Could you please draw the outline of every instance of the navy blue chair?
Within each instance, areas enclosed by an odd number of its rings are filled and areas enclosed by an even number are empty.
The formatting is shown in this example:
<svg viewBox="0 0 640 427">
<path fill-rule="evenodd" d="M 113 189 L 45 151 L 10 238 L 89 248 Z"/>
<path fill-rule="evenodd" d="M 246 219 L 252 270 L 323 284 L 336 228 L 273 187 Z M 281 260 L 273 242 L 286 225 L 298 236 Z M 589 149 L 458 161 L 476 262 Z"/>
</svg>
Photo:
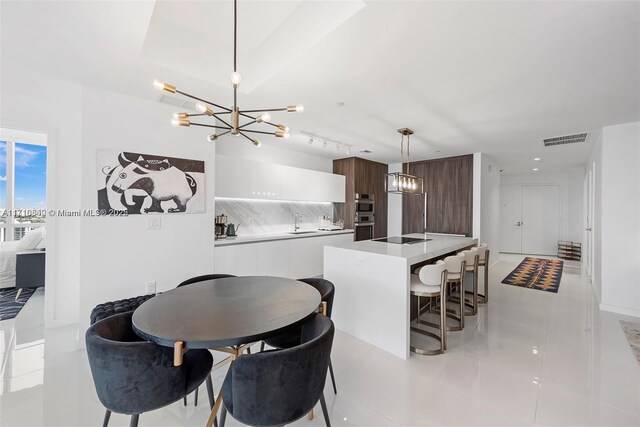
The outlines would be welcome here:
<svg viewBox="0 0 640 427">
<path fill-rule="evenodd" d="M 235 361 L 223 384 L 222 391 L 223 405 L 220 418 L 220 427 L 224 427 L 227 413 L 231 414 L 236 420 L 251 426 L 280 426 L 291 423 L 305 416 L 320 400 L 326 426 L 330 427 L 330 421 L 323 392 L 329 364 L 334 332 L 333 322 L 327 317 L 321 314 L 316 314 L 302 326 L 300 344 L 287 349 L 273 350 L 239 356 Z"/>
<path fill-rule="evenodd" d="M 326 310 L 324 314 L 330 318 L 335 294 L 335 286 L 328 280 L 320 278 L 305 278 L 297 280 L 306 283 L 312 286 L 318 290 L 321 296 L 321 301 L 326 304 Z M 279 349 L 288 348 L 299 345 L 301 337 L 301 327 L 297 326 L 288 329 L 283 333 L 271 338 L 264 340 L 261 345 L 261 351 L 264 350 L 265 343 L 272 347 Z M 337 389 L 331 361 L 329 363 L 329 372 L 331 377 L 334 393 L 337 394 Z"/>
<path fill-rule="evenodd" d="M 140 414 L 166 406 L 182 399 L 206 381 L 210 406 L 213 407 L 213 388 L 210 374 L 214 359 L 208 350 L 190 350 L 185 355 L 183 365 L 176 367 L 173 363 L 173 349 L 145 341 L 136 335 L 132 327 L 132 311 L 108 317 L 90 326 L 85 335 L 88 358 L 98 398 L 106 409 L 103 426 L 107 426 L 112 412 L 131 415 L 131 427 L 137 426 L 138 420 Z"/>
</svg>

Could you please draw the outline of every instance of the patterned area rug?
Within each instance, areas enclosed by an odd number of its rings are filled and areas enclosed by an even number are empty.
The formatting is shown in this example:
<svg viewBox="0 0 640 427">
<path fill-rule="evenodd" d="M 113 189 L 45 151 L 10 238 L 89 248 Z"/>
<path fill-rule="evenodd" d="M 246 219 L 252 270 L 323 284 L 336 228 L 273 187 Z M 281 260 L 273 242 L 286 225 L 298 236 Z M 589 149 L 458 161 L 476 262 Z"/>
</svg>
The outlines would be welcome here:
<svg viewBox="0 0 640 427">
<path fill-rule="evenodd" d="M 563 270 L 563 261 L 552 259 L 546 259 L 527 257 L 502 281 L 502 283 L 515 286 L 523 287 L 557 293 L 559 286 Z"/>
<path fill-rule="evenodd" d="M 636 323 L 625 321 L 620 321 L 621 325 L 629 343 L 636 358 L 640 364 L 640 323 Z"/>
<path fill-rule="evenodd" d="M 5 320 L 12 319 L 17 316 L 17 315 L 35 291 L 35 289 L 23 288 L 19 298 L 15 299 L 18 289 L 14 288 L 7 288 L 3 289 L 0 289 L 0 321 Z"/>
</svg>

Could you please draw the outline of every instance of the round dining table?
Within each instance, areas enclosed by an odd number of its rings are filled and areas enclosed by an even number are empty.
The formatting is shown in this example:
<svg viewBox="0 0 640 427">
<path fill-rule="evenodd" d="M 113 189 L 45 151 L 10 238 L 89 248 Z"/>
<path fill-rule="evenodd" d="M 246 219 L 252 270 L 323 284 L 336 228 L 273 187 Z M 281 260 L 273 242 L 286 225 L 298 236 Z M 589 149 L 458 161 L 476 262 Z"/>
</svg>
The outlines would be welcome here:
<svg viewBox="0 0 640 427">
<path fill-rule="evenodd" d="M 321 304 L 321 294 L 313 287 L 303 282 L 287 278 L 264 276 L 240 276 L 203 281 L 180 287 L 158 295 L 146 301 L 135 310 L 132 319 L 134 331 L 143 338 L 162 346 L 174 348 L 174 365 L 179 366 L 182 362 L 184 353 L 190 349 L 212 349 L 229 353 L 230 371 L 234 360 L 251 344 L 282 332 L 288 327 L 302 323 L 318 311 Z M 219 393 L 206 426 L 211 426 L 222 401 Z"/>
</svg>

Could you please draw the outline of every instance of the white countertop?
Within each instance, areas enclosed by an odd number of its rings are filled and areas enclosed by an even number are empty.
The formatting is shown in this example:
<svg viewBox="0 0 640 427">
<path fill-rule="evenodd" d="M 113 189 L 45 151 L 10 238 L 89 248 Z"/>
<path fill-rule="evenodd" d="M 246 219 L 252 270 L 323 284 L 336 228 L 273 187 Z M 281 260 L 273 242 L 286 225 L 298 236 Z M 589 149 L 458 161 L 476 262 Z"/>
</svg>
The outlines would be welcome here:
<svg viewBox="0 0 640 427">
<path fill-rule="evenodd" d="M 234 238 L 228 238 L 216 240 L 214 245 L 217 247 L 244 244 L 293 239 L 308 238 L 346 234 L 351 234 L 355 231 L 352 229 L 342 229 L 344 230 L 324 231 L 314 230 L 310 232 L 303 232 L 293 233 L 291 232 L 266 234 L 250 235 L 240 235 Z"/>
<path fill-rule="evenodd" d="M 403 235 L 404 237 L 427 238 L 433 240 L 410 244 L 398 244 L 382 242 L 374 240 L 359 241 L 333 245 L 331 247 L 381 255 L 404 258 L 411 264 L 438 257 L 444 254 L 456 251 L 469 246 L 476 245 L 478 240 L 470 237 L 464 237 L 438 234 L 421 233 Z"/>
</svg>

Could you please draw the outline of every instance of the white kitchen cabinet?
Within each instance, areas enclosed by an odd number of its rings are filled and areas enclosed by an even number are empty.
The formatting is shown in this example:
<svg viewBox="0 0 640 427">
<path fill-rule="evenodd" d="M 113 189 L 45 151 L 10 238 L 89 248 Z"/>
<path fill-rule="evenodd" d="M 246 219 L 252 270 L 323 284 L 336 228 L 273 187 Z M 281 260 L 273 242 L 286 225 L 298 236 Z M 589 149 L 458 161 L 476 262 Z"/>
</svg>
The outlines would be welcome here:
<svg viewBox="0 0 640 427">
<path fill-rule="evenodd" d="M 250 173 L 251 198 L 266 199 L 279 199 L 281 192 L 281 166 L 279 165 L 259 162 L 250 162 L 252 163 L 245 168 Z"/>
<path fill-rule="evenodd" d="M 216 160 L 216 168 L 215 197 L 264 199 L 302 201 L 327 202 L 345 202 L 345 176 L 293 167 L 254 161 L 222 155 L 217 155 Z"/>
<path fill-rule="evenodd" d="M 216 156 L 215 173 L 215 197 L 243 198 L 251 198 L 251 186 L 252 180 L 249 171 L 244 164 L 238 162 L 232 161 L 227 156 Z"/>
<path fill-rule="evenodd" d="M 324 246 L 353 242 L 353 233 L 333 234 L 302 238 L 295 238 L 280 240 L 216 246 L 214 253 L 214 272 L 238 275 L 259 275 L 297 278 L 312 277 L 322 275 L 323 267 Z"/>
</svg>

